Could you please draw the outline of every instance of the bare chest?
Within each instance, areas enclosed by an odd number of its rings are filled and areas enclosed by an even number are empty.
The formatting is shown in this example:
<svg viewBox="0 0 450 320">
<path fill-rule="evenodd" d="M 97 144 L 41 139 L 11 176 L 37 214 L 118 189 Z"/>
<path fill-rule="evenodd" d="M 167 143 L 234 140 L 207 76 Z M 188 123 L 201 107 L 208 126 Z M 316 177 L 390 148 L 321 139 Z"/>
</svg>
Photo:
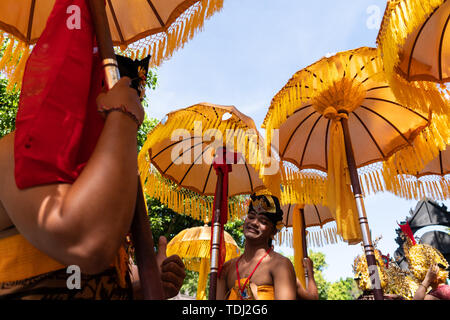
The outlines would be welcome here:
<svg viewBox="0 0 450 320">
<path fill-rule="evenodd" d="M 237 270 L 235 263 L 232 272 L 230 272 L 228 279 L 228 284 L 229 288 L 233 287 L 238 279 L 245 279 L 250 277 L 249 282 L 251 282 L 258 286 L 265 285 L 273 285 L 273 279 L 270 266 L 270 261 L 263 261 L 256 267 L 257 262 L 251 263 L 239 263 Z"/>
</svg>

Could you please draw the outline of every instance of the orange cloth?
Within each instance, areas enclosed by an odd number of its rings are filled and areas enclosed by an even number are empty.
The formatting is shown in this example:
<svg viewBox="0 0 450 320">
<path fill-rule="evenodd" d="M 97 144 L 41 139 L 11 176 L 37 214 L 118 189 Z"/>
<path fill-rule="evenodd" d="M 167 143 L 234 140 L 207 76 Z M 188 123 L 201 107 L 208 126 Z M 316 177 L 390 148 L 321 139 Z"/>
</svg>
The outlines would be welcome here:
<svg viewBox="0 0 450 320">
<path fill-rule="evenodd" d="M 257 290 L 256 295 L 257 295 L 257 299 L 254 298 L 250 300 L 275 300 L 274 295 L 274 287 L 271 285 L 262 285 L 260 286 L 256 286 Z M 231 290 L 227 299 L 228 300 L 240 300 L 239 287 L 237 279 L 234 286 Z M 241 286 L 243 286 L 247 278 L 243 278 L 242 280 L 241 278 Z"/>
</svg>

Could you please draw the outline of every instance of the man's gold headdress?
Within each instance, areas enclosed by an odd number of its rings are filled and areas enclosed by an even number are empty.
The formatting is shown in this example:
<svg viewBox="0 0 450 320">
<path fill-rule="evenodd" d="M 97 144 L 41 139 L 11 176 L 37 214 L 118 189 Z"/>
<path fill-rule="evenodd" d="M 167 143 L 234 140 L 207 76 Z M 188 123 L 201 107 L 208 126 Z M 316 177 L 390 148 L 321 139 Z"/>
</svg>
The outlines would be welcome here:
<svg viewBox="0 0 450 320">
<path fill-rule="evenodd" d="M 258 214 L 264 214 L 274 225 L 278 231 L 283 227 L 282 219 L 283 217 L 283 212 L 280 205 L 278 198 L 274 196 L 270 195 L 251 195 L 251 200 L 249 204 L 249 212 L 253 211 Z"/>
</svg>

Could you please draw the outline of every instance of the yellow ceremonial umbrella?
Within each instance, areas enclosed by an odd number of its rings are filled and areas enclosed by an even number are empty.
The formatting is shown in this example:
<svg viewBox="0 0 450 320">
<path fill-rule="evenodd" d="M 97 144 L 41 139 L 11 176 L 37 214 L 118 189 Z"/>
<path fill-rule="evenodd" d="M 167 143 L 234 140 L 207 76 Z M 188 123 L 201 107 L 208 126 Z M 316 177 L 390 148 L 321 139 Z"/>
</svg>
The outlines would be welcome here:
<svg viewBox="0 0 450 320">
<path fill-rule="evenodd" d="M 105 0 L 106 18 L 111 36 L 112 43 L 120 52 L 133 58 L 151 55 L 150 67 L 158 66 L 165 60 L 170 58 L 175 51 L 180 48 L 198 32 L 202 29 L 205 21 L 222 8 L 224 0 Z M 25 63 L 30 52 L 30 47 L 36 43 L 43 31 L 56 0 L 20 0 L 1 0 L 0 5 L 0 45 L 2 45 L 6 36 L 8 41 L 4 57 L 0 62 L 0 72 L 4 69 L 8 70 L 10 74 L 10 87 L 16 82 L 20 83 Z M 68 24 L 75 28 L 83 22 L 76 20 L 77 9 L 75 4 L 67 8 Z M 1 31 L 7 32 L 5 36 Z"/>
<path fill-rule="evenodd" d="M 420 110 L 432 109 L 441 114 L 448 114 L 449 110 L 448 103 L 443 100 L 436 83 L 444 83 L 450 81 L 450 3 L 445 0 L 388 0 L 385 12 L 377 39 L 377 43 L 382 55 L 386 73 L 393 92 L 402 103 Z"/>
<path fill-rule="evenodd" d="M 206 288 L 208 272 L 210 268 L 210 259 L 211 245 L 210 241 L 211 237 L 211 227 L 206 225 L 202 227 L 196 227 L 183 230 L 178 234 L 168 243 L 166 252 L 167 256 L 176 255 L 180 256 L 183 259 L 186 269 L 193 271 L 199 272 L 199 275 L 196 300 L 206 300 Z M 229 233 L 224 232 L 225 240 L 226 254 L 225 261 L 238 257 L 241 254 L 239 248 L 235 241 Z"/>
<path fill-rule="evenodd" d="M 150 164 L 157 168 L 160 174 L 180 186 L 193 191 L 201 195 L 212 196 L 216 194 L 217 176 L 214 172 L 214 158 L 219 155 L 219 150 L 226 147 L 228 151 L 238 153 L 237 163 L 226 162 L 232 166 L 232 170 L 229 174 L 228 196 L 254 193 L 261 190 L 268 189 L 275 193 L 279 192 L 281 178 L 278 161 L 273 158 L 265 157 L 264 149 L 265 145 L 261 136 L 257 130 L 253 120 L 242 113 L 233 106 L 225 106 L 206 103 L 201 103 L 169 113 L 148 135 L 146 141 L 139 154 L 139 168 L 143 182 L 151 171 Z M 223 159 L 229 161 L 233 159 Z"/>
<path fill-rule="evenodd" d="M 357 168 L 383 160 L 394 171 L 399 163 L 407 167 L 418 167 L 432 159 L 448 142 L 448 138 L 442 135 L 443 127 L 447 128 L 448 124 L 436 121 L 429 126 L 430 113 L 412 110 L 399 102 L 392 93 L 383 70 L 382 62 L 375 48 L 362 47 L 358 49 L 346 51 L 321 60 L 297 72 L 273 99 L 263 125 L 266 129 L 267 141 L 273 142 L 279 151 L 281 159 L 293 163 L 300 169 L 315 169 L 327 172 L 325 195 L 327 205 L 335 216 L 338 232 L 346 242 L 353 243 L 363 241 L 369 266 L 373 272 L 372 284 L 377 298 L 382 300 L 382 295 L 367 218 L 365 211 Z M 279 141 L 271 141 L 274 129 L 279 130 Z M 396 161 L 386 162 L 395 154 Z"/>
<path fill-rule="evenodd" d="M 265 156 L 264 143 L 252 119 L 239 112 L 234 106 L 223 106 L 206 103 L 200 103 L 190 107 L 169 113 L 148 135 L 145 143 L 139 154 L 138 164 L 142 180 L 148 189 L 152 187 L 145 181 L 150 174 L 151 164 L 155 167 L 163 177 L 169 179 L 181 187 L 191 190 L 201 195 L 214 195 L 213 220 L 212 218 L 213 231 L 211 264 L 210 299 L 215 300 L 217 277 L 219 263 L 220 231 L 227 219 L 227 199 L 231 196 L 243 194 L 249 194 L 268 189 L 271 193 L 276 195 L 280 193 L 281 176 L 278 161 Z"/>
<path fill-rule="evenodd" d="M 278 244 L 287 244 L 294 248 L 294 265 L 297 276 L 305 288 L 307 287 L 307 274 L 303 267 L 302 259 L 308 256 L 307 251 L 308 246 L 314 245 L 322 245 L 325 243 L 336 243 L 339 237 L 335 226 L 329 226 L 334 219 L 333 215 L 327 207 L 319 204 L 288 204 L 282 206 L 283 214 L 283 223 L 285 228 L 278 234 Z M 306 229 L 313 227 L 320 227 L 319 230 L 311 232 L 310 229 L 307 233 Z M 292 228 L 292 232 L 288 232 L 288 228 Z"/>
</svg>

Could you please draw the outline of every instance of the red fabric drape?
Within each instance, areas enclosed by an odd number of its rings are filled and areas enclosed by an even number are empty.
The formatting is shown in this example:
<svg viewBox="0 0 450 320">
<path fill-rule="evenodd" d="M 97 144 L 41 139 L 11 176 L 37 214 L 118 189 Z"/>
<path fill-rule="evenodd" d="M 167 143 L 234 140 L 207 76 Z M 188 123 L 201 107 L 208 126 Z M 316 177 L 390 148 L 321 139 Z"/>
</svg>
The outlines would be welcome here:
<svg viewBox="0 0 450 320">
<path fill-rule="evenodd" d="M 49 17 L 44 31 L 29 58 L 25 69 L 16 123 L 14 151 L 15 155 L 15 175 L 17 187 L 21 189 L 38 185 L 53 183 L 73 183 L 91 155 L 103 127 L 104 121 L 97 111 L 95 99 L 100 92 L 103 76 L 100 58 L 94 53 L 95 37 L 88 5 L 85 0 L 57 0 Z M 71 4 L 80 7 L 80 28 L 69 28 L 67 22 L 73 13 L 67 13 L 67 9 Z"/>
</svg>

